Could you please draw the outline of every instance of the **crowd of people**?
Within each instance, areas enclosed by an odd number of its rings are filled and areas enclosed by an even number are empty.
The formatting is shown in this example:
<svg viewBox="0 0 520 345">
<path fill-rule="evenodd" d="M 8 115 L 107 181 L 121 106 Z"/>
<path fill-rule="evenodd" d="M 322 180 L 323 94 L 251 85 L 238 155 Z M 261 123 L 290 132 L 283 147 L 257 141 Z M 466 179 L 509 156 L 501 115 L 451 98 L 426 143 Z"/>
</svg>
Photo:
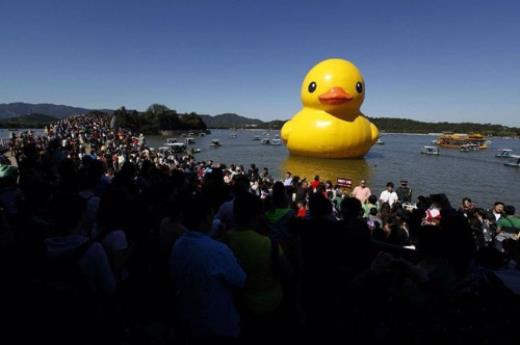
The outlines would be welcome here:
<svg viewBox="0 0 520 345">
<path fill-rule="evenodd" d="M 273 178 L 267 169 L 198 161 L 189 155 L 158 151 L 147 147 L 144 138 L 123 129 L 111 128 L 109 117 L 100 113 L 68 118 L 48 127 L 42 137 L 29 132 L 13 136 L 0 163 L 0 249 L 5 310 L 10 312 L 6 327 L 20 339 L 33 336 L 58 343 L 189 343 L 257 343 L 289 341 L 351 341 L 435 344 L 448 338 L 452 343 L 517 343 L 518 337 L 520 278 L 519 219 L 513 206 L 497 202 L 489 209 L 476 208 L 468 197 L 463 199 L 460 207 L 452 206 L 444 193 L 414 198 L 406 180 L 401 180 L 396 191 L 392 182 L 377 196 L 363 180 L 352 191 L 315 176 L 311 181 L 288 173 L 280 180 Z"/>
</svg>

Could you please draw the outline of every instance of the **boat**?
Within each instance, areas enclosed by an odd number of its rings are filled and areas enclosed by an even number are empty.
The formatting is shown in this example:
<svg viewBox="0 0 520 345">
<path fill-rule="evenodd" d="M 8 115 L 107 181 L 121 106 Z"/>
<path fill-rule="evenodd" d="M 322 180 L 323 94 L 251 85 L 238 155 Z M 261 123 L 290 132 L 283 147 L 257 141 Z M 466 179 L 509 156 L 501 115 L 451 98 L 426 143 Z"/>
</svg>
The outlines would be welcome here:
<svg viewBox="0 0 520 345">
<path fill-rule="evenodd" d="M 271 143 L 271 142 L 270 138 L 262 138 L 261 140 L 261 144 L 266 145 L 270 145 Z"/>
<path fill-rule="evenodd" d="M 495 157 L 500 158 L 512 158 L 510 157 L 514 156 L 513 154 L 513 150 L 511 149 L 498 149 L 496 154 Z"/>
<path fill-rule="evenodd" d="M 476 144 L 472 143 L 468 143 L 460 146 L 460 152 L 466 152 L 479 151 L 480 149 L 480 147 Z"/>
<path fill-rule="evenodd" d="M 512 155 L 509 161 L 504 163 L 505 166 L 516 167 L 520 168 L 520 155 Z"/>
<path fill-rule="evenodd" d="M 186 151 L 186 144 L 184 143 L 176 142 L 171 144 L 167 146 L 169 146 L 171 151 L 174 153 L 182 153 Z"/>
<path fill-rule="evenodd" d="M 471 150 L 475 147 L 479 150 L 485 149 L 488 147 L 488 143 L 486 137 L 478 133 L 471 133 L 469 134 L 463 133 L 443 132 L 436 140 L 436 144 L 441 147 L 448 148 L 456 148 L 460 149 L 464 145 L 471 144 Z M 468 152 L 467 150 L 463 152 Z"/>
<path fill-rule="evenodd" d="M 190 154 L 200 153 L 201 151 L 201 149 L 199 148 L 191 148 L 189 151 Z"/>
<path fill-rule="evenodd" d="M 177 139 L 175 138 L 167 138 L 164 145 L 166 146 L 170 146 L 176 143 L 177 143 Z"/>
<path fill-rule="evenodd" d="M 424 146 L 422 150 L 421 149 L 421 154 L 434 155 L 440 155 L 440 152 L 438 147 L 434 146 Z"/>
<path fill-rule="evenodd" d="M 235 133 L 231 133 L 229 136 L 230 138 L 235 139 L 239 136 Z"/>
<path fill-rule="evenodd" d="M 220 147 L 221 145 L 220 141 L 218 140 L 220 139 L 212 139 L 211 142 L 210 146 L 211 145 L 213 147 Z"/>
<path fill-rule="evenodd" d="M 384 145 L 386 143 L 383 141 L 379 138 L 378 137 L 376 144 L 380 145 Z"/>
<path fill-rule="evenodd" d="M 278 146 L 282 144 L 282 142 L 280 138 L 273 138 L 275 139 L 271 139 L 271 145 L 273 145 Z"/>
<path fill-rule="evenodd" d="M 195 138 L 190 136 L 185 139 L 185 143 L 188 145 L 195 144 Z"/>
<path fill-rule="evenodd" d="M 253 141 L 260 141 L 261 139 L 262 138 L 258 135 L 255 135 L 253 139 Z"/>
</svg>

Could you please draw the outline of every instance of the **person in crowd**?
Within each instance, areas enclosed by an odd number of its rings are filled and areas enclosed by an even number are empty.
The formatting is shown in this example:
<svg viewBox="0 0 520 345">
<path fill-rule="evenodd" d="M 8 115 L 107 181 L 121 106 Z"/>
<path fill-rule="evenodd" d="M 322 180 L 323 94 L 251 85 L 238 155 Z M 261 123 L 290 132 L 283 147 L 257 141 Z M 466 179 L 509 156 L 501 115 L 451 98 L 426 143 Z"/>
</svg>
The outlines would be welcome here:
<svg viewBox="0 0 520 345">
<path fill-rule="evenodd" d="M 400 185 L 397 189 L 396 192 L 398 196 L 400 203 L 410 203 L 412 200 L 412 190 L 408 185 L 408 181 L 406 180 L 402 180 L 400 181 Z"/>
<path fill-rule="evenodd" d="M 377 196 L 375 195 L 370 195 L 368 198 L 366 203 L 362 204 L 364 215 L 364 216 L 366 219 L 369 215 L 371 210 L 374 208 L 376 209 L 376 214 L 377 212 L 378 207 L 377 204 Z"/>
<path fill-rule="evenodd" d="M 390 207 L 392 207 L 394 203 L 398 202 L 399 200 L 397 193 L 394 190 L 394 185 L 391 181 L 386 184 L 386 189 L 382 192 L 379 198 L 379 200 L 381 204 L 388 203 Z"/>
<path fill-rule="evenodd" d="M 463 213 L 466 217 L 468 216 L 468 212 L 470 212 L 474 207 L 474 206 L 471 199 L 467 197 L 462 198 L 461 207 L 459 208 L 459 212 Z"/>
<path fill-rule="evenodd" d="M 351 196 L 357 198 L 361 203 L 363 206 L 368 200 L 368 199 L 372 194 L 370 189 L 366 184 L 366 180 L 361 180 L 359 185 L 354 188 L 351 194 Z"/>
<path fill-rule="evenodd" d="M 320 185 L 321 184 L 320 177 L 317 175 L 316 175 L 311 183 L 311 185 L 310 186 L 313 191 L 316 191 Z"/>
<path fill-rule="evenodd" d="M 244 288 L 240 293 L 241 310 L 244 317 L 244 338 L 250 341 L 266 336 L 266 331 L 280 327 L 277 323 L 277 314 L 282 304 L 283 297 L 282 280 L 281 275 L 288 275 L 287 262 L 284 257 L 284 253 L 275 238 L 259 234 L 255 229 L 263 216 L 260 199 L 252 194 L 246 193 L 234 198 L 234 207 L 235 227 L 226 234 L 225 241 L 235 254 L 247 276 Z M 284 184 L 279 182 L 282 189 Z"/>
<path fill-rule="evenodd" d="M 200 195 L 196 195 L 186 202 L 183 222 L 188 230 L 176 241 L 171 253 L 170 266 L 176 301 L 176 322 L 178 329 L 189 341 L 222 341 L 222 339 L 236 339 L 241 331 L 239 325 L 240 319 L 233 297 L 236 291 L 244 287 L 246 280 L 246 274 L 240 266 L 233 252 L 224 244 L 212 239 L 209 235 L 212 227 L 213 214 L 210 201 Z"/>
<path fill-rule="evenodd" d="M 504 213 L 504 203 L 500 201 L 498 201 L 494 203 L 493 208 L 491 211 L 491 212 L 495 219 L 495 223 L 497 223 L 503 215 Z"/>
<path fill-rule="evenodd" d="M 273 186 L 270 209 L 267 211 L 266 215 L 271 231 L 270 233 L 273 238 L 283 243 L 287 241 L 289 224 L 290 221 L 294 215 L 294 210 L 289 207 L 289 200 L 283 182 L 277 181 Z"/>
<path fill-rule="evenodd" d="M 284 182 L 283 180 L 283 185 L 286 187 L 292 186 L 293 181 L 293 177 L 291 172 L 289 171 L 287 171 L 285 177 Z"/>
<path fill-rule="evenodd" d="M 507 239 L 518 240 L 520 231 L 520 217 L 516 216 L 515 213 L 516 210 L 514 206 L 510 205 L 506 205 L 504 208 L 504 216 L 497 222 L 496 235 L 495 242 L 497 247 L 502 251 L 504 250 L 502 242 Z"/>
</svg>

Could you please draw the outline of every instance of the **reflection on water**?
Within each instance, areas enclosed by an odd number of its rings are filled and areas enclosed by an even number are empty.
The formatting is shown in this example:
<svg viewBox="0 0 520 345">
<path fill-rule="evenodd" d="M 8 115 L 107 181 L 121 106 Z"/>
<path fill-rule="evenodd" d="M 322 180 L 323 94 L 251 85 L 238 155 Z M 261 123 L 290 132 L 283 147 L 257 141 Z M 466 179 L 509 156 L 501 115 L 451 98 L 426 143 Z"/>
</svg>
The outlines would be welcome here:
<svg viewBox="0 0 520 345">
<path fill-rule="evenodd" d="M 290 155 L 282 162 L 282 171 L 289 171 L 294 175 L 305 177 L 310 181 L 315 175 L 319 175 L 321 180 L 331 180 L 335 184 L 338 177 L 351 179 L 354 186 L 362 179 L 366 179 L 370 181 L 373 173 L 373 168 L 367 163 L 365 159 L 328 159 L 310 158 Z"/>
</svg>

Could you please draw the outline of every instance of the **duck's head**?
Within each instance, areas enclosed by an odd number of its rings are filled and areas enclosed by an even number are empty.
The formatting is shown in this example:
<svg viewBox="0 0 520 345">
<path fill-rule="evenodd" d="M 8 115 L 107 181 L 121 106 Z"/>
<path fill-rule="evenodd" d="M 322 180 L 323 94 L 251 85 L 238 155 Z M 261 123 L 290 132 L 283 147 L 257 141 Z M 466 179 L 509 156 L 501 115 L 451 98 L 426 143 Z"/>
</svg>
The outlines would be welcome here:
<svg viewBox="0 0 520 345">
<path fill-rule="evenodd" d="M 324 110 L 336 116 L 344 116 L 359 111 L 361 105 L 364 99 L 365 89 L 364 79 L 356 66 L 347 60 L 335 58 L 322 61 L 310 69 L 305 77 L 301 89 L 301 98 L 304 106 Z"/>
</svg>

